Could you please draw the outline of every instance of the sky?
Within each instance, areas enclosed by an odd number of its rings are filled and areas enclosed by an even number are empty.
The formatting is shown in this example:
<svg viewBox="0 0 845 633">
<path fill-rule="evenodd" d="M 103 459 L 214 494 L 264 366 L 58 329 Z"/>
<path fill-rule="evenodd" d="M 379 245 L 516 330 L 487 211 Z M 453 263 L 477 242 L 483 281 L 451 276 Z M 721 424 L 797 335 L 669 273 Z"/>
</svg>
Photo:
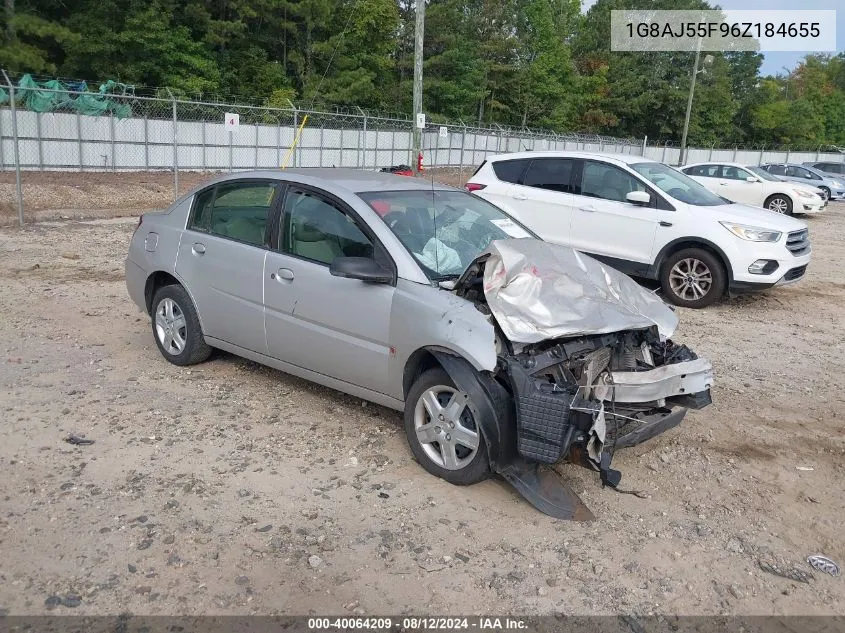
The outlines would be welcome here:
<svg viewBox="0 0 845 633">
<path fill-rule="evenodd" d="M 797 8 L 808 10 L 837 10 L 836 23 L 836 40 L 837 52 L 845 51 L 845 4 L 840 0 L 803 0 L 797 3 L 793 0 L 710 0 L 710 4 L 726 10 L 793 10 Z M 787 70 L 791 71 L 807 53 L 803 52 L 767 52 L 763 51 L 764 57 L 760 72 L 764 75 L 785 74 Z M 582 9 L 585 13 L 596 0 L 582 0 Z"/>
</svg>

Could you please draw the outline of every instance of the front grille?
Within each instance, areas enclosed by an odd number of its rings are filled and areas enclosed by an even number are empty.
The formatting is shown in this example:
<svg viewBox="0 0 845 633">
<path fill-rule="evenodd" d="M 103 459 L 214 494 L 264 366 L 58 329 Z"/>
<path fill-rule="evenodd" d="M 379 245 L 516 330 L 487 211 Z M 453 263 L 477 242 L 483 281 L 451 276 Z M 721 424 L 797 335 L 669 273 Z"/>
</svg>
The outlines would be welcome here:
<svg viewBox="0 0 845 633">
<path fill-rule="evenodd" d="M 800 256 L 809 252 L 810 248 L 809 232 L 807 228 L 802 230 L 791 232 L 788 235 L 786 243 L 786 248 L 795 256 Z"/>
<path fill-rule="evenodd" d="M 797 267 L 790 270 L 783 277 L 784 281 L 792 281 L 800 278 L 804 275 L 806 271 L 807 265 Z"/>
</svg>

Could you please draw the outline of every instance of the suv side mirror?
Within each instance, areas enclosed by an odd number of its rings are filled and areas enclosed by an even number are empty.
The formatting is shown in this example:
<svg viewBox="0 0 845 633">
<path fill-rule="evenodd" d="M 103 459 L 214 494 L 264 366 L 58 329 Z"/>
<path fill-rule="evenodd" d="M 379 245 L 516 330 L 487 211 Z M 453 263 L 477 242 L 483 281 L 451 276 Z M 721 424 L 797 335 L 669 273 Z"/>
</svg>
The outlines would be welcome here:
<svg viewBox="0 0 845 633">
<path fill-rule="evenodd" d="M 390 283 L 393 278 L 392 273 L 373 259 L 364 257 L 336 257 L 330 265 L 330 274 L 334 276 L 350 278 L 372 283 Z"/>
<path fill-rule="evenodd" d="M 648 205 L 651 200 L 650 194 L 644 191 L 630 191 L 626 196 L 626 200 L 631 203 L 639 205 Z"/>
</svg>

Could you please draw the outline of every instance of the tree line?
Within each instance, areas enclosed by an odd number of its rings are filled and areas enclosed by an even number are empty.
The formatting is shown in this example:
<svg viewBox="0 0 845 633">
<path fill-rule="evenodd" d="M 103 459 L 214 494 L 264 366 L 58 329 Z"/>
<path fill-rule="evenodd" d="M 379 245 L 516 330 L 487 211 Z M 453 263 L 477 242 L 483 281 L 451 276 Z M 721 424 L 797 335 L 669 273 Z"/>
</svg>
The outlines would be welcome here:
<svg viewBox="0 0 845 633">
<path fill-rule="evenodd" d="M 342 106 L 410 113 L 413 75 L 415 0 L 5 0 L 0 67 L 16 73 L 100 80 L 112 79 L 141 86 L 165 86 L 185 97 L 217 96 L 271 106 Z M 427 0 L 424 47 L 424 109 L 431 120 L 462 120 L 468 124 L 519 126 L 674 141 L 680 139 L 695 54 L 686 52 L 611 52 L 610 47 L 610 11 L 614 9 L 711 9 L 706 0 L 599 0 L 583 15 L 579 0 Z M 809 55 L 792 71 L 761 77 L 762 55 L 752 52 L 713 53 L 714 61 L 698 77 L 689 133 L 690 144 L 790 146 L 795 149 L 845 145 L 845 55 Z"/>
</svg>

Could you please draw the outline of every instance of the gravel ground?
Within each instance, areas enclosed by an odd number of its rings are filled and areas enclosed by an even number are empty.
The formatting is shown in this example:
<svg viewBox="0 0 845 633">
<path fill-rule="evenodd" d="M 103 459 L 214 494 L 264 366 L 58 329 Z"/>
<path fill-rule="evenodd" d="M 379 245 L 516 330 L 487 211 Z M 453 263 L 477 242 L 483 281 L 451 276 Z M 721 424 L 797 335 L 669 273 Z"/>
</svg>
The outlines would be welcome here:
<svg viewBox="0 0 845 633">
<path fill-rule="evenodd" d="M 154 344 L 148 320 L 127 298 L 121 269 L 135 219 L 64 221 L 0 230 L 0 412 L 0 498 L 0 614 L 106 614 L 308 614 L 486 613 L 549 614 L 844 614 L 845 577 L 836 578 L 811 570 L 804 558 L 819 551 L 845 564 L 843 466 L 845 281 L 845 204 L 833 203 L 823 217 L 809 219 L 815 252 L 807 277 L 797 285 L 724 301 L 704 311 L 680 310 L 681 326 L 676 337 L 713 361 L 717 379 L 712 407 L 690 414 L 680 427 L 641 447 L 620 452 L 614 463 L 624 474 L 621 488 L 640 491 L 645 498 L 602 489 L 595 474 L 568 464 L 558 468 L 599 518 L 591 523 L 560 522 L 540 514 L 498 479 L 467 488 L 454 487 L 425 473 L 410 457 L 398 414 L 221 352 L 189 370 L 165 363 Z M 813 574 L 806 583 L 763 572 L 760 562 Z M 62 441 L 71 432 L 96 441 L 79 447 Z"/>
</svg>

